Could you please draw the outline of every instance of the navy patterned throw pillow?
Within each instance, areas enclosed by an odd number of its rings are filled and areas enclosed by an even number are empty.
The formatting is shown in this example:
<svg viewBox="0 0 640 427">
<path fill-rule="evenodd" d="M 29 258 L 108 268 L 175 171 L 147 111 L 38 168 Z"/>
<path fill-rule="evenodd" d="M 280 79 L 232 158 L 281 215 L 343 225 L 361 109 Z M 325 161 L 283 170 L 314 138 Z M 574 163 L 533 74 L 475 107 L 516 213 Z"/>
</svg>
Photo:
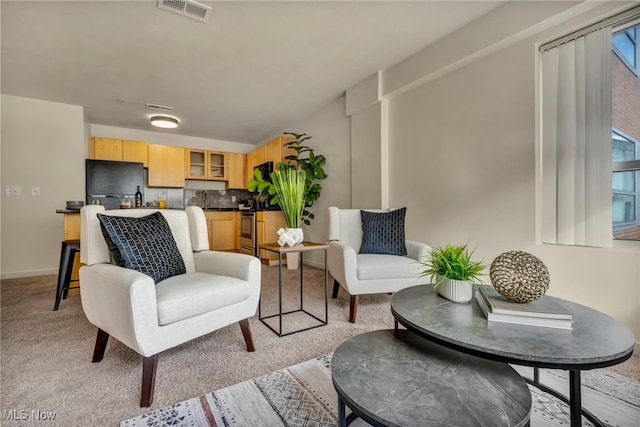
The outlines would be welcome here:
<svg viewBox="0 0 640 427">
<path fill-rule="evenodd" d="M 361 210 L 361 214 L 363 237 L 361 246 L 359 252 L 361 254 L 383 254 L 398 255 L 402 256 L 407 255 L 404 226 L 406 211 L 407 207 L 387 212 L 372 212 Z"/>
<path fill-rule="evenodd" d="M 117 265 L 138 271 L 152 277 L 155 283 L 159 282 L 172 276 L 186 273 L 185 265 L 169 226 L 166 220 L 160 212 L 156 212 L 147 216 L 138 218 L 130 217 L 109 216 L 101 214 L 97 215 L 108 247 L 112 254 Z"/>
</svg>

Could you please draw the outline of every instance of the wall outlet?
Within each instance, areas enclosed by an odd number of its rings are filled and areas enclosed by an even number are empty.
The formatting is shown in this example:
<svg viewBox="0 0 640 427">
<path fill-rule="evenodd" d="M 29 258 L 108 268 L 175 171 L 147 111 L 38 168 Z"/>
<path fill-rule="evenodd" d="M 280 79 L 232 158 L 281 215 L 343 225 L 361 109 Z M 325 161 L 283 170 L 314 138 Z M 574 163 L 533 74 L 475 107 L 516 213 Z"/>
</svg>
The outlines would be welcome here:
<svg viewBox="0 0 640 427">
<path fill-rule="evenodd" d="M 40 188 L 38 187 L 32 187 L 31 190 L 31 195 L 34 196 L 39 196 L 40 194 Z"/>
<path fill-rule="evenodd" d="M 236 202 L 236 196 L 232 196 L 231 199 L 232 202 Z"/>
<path fill-rule="evenodd" d="M 20 187 L 18 186 L 7 186 L 6 189 L 6 194 L 9 196 L 19 196 L 20 194 Z"/>
</svg>

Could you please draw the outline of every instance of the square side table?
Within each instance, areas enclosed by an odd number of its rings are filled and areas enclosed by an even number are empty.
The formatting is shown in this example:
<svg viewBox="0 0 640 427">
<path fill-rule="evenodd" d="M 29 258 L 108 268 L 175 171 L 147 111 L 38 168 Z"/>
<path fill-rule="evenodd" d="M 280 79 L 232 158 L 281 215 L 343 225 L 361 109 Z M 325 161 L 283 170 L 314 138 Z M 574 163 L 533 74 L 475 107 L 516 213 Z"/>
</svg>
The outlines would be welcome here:
<svg viewBox="0 0 640 427">
<path fill-rule="evenodd" d="M 323 326 L 328 323 L 328 281 L 327 254 L 328 244 L 309 242 L 306 241 L 292 247 L 286 246 L 281 247 L 276 243 L 264 243 L 259 245 L 259 249 L 277 253 L 279 258 L 278 303 L 278 313 L 271 315 L 263 316 L 261 306 L 262 298 L 261 296 L 258 308 L 259 320 L 266 326 L 280 337 L 285 336 Z M 304 309 L 303 294 L 303 253 L 322 249 L 324 252 L 324 306 L 325 315 L 324 320 Z M 283 254 L 295 252 L 300 253 L 300 275 L 299 279 L 300 293 L 300 308 L 291 311 L 283 312 L 282 301 L 282 261 Z M 282 332 L 283 320 L 283 316 L 300 312 L 304 313 L 319 322 L 319 324 L 285 333 Z M 278 331 L 264 320 L 279 317 Z"/>
</svg>

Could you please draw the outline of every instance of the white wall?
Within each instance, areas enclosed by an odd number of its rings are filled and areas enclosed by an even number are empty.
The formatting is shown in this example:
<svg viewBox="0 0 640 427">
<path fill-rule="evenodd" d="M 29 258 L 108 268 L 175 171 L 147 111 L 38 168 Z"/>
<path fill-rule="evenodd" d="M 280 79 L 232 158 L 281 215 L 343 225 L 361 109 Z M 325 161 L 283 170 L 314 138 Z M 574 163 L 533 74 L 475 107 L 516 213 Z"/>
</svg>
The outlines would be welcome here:
<svg viewBox="0 0 640 427">
<path fill-rule="evenodd" d="M 1 181 L 2 185 L 1 210 L 1 254 L 0 275 L 3 279 L 48 274 L 57 274 L 60 252 L 60 244 L 63 239 L 63 215 L 55 213 L 56 209 L 64 208 L 66 200 L 85 200 L 84 160 L 88 157 L 88 140 L 90 136 L 96 136 L 147 141 L 151 143 L 245 153 L 256 147 L 248 144 L 107 126 L 89 124 L 82 107 L 2 94 L 2 126 Z M 21 196 L 6 196 L 6 186 L 20 186 Z M 31 187 L 40 187 L 40 197 L 31 197 Z"/>
<path fill-rule="evenodd" d="M 450 242 L 477 245 L 476 254 L 489 263 L 502 252 L 512 250 L 528 251 L 539 257 L 549 267 L 551 282 L 548 293 L 598 309 L 625 323 L 640 337 L 640 281 L 639 244 L 635 242 L 615 242 L 612 249 L 536 244 L 536 190 L 535 186 L 536 114 L 535 71 L 536 43 L 562 30 L 562 26 L 540 35 L 528 38 L 499 50 L 391 99 L 389 119 L 390 139 L 390 206 L 408 206 L 407 233 L 412 238 L 436 245 Z"/>
<path fill-rule="evenodd" d="M 2 237 L 1 278 L 8 278 L 57 273 L 60 251 L 60 244 L 63 239 L 63 215 L 55 213 L 56 209 L 64 208 L 66 200 L 84 200 L 84 163 L 86 146 L 84 112 L 82 107 L 7 95 L 2 95 L 1 164 L 2 194 L 1 217 Z M 20 186 L 20 196 L 6 196 L 6 186 Z M 31 187 L 40 187 L 40 197 L 31 196 Z"/>
<path fill-rule="evenodd" d="M 156 132 L 102 125 L 94 124 L 90 125 L 91 136 L 95 137 L 99 137 L 145 141 L 152 144 L 163 145 L 168 145 L 180 147 L 205 149 L 238 153 L 244 154 L 254 149 L 255 145 L 230 141 L 180 135 L 176 132 L 171 130 L 160 132 Z"/>
<path fill-rule="evenodd" d="M 310 117 L 291 124 L 284 131 L 309 134 L 313 138 L 306 141 L 307 145 L 315 149 L 315 153 L 324 155 L 327 159 L 325 169 L 328 176 L 326 180 L 319 181 L 323 188 L 320 198 L 313 208 L 315 217 L 311 222 L 311 226 L 303 226 L 305 240 L 325 243 L 328 239 L 328 206 L 349 207 L 351 203 L 351 165 L 350 142 L 350 123 L 345 111 L 345 99 L 344 95 Z M 323 255 L 317 251 L 305 255 L 305 262 L 314 266 L 323 267 L 324 263 Z"/>
</svg>

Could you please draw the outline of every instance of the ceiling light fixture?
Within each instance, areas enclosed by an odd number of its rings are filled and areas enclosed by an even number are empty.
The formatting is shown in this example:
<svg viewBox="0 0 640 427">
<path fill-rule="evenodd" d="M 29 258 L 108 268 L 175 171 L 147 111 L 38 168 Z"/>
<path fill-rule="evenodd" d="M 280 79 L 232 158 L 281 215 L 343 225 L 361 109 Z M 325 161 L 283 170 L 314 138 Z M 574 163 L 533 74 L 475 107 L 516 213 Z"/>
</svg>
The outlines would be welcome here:
<svg viewBox="0 0 640 427">
<path fill-rule="evenodd" d="M 152 116 L 150 119 L 150 123 L 154 126 L 164 128 L 174 128 L 178 127 L 179 121 L 177 118 L 170 116 Z"/>
</svg>

